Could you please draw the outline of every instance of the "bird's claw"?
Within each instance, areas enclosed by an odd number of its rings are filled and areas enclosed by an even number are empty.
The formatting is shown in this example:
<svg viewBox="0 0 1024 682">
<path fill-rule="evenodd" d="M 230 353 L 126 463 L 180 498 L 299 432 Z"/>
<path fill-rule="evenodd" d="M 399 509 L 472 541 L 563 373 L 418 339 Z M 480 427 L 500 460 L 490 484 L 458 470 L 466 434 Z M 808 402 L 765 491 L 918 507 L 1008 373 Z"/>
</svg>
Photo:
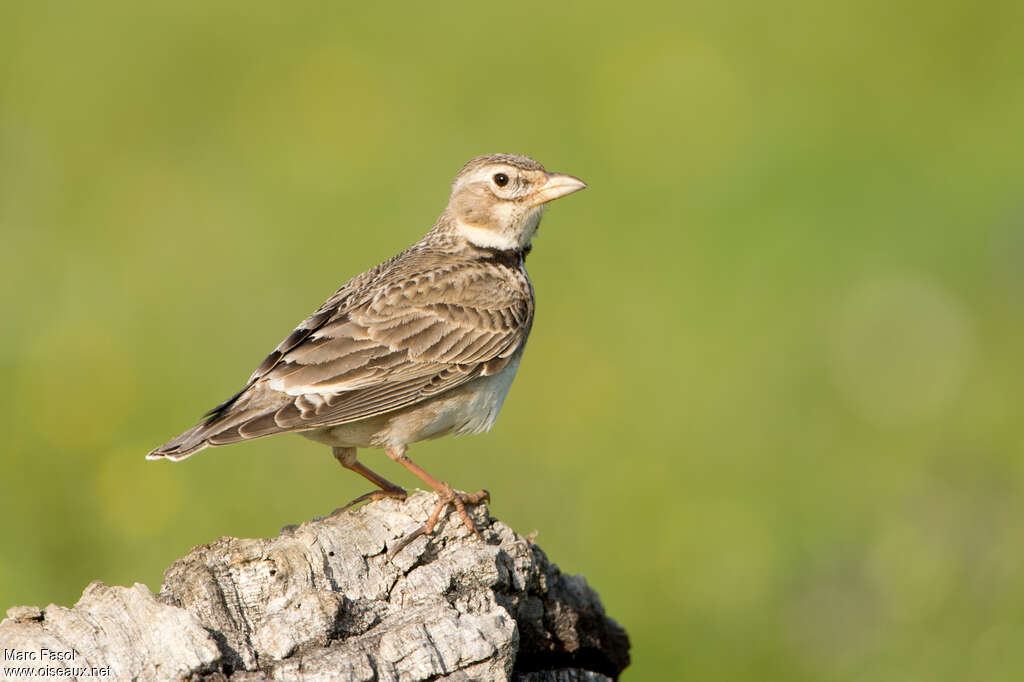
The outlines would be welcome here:
<svg viewBox="0 0 1024 682">
<path fill-rule="evenodd" d="M 484 489 L 472 494 L 452 489 L 448 483 L 442 483 L 442 488 L 437 491 L 438 501 L 424 525 L 424 533 L 432 533 L 443 511 L 451 504 L 455 507 L 467 529 L 478 536 L 481 534 L 465 509 L 466 504 L 477 504 L 485 500 L 489 500 L 489 492 Z"/>
<path fill-rule="evenodd" d="M 390 498 L 404 501 L 408 495 L 405 490 L 400 489 L 398 490 L 375 490 L 360 496 L 354 499 L 347 504 L 333 511 L 331 515 L 332 517 L 342 513 L 360 503 Z"/>
<path fill-rule="evenodd" d="M 454 490 L 448 483 L 441 483 L 442 487 L 437 491 L 438 501 L 425 523 L 400 541 L 388 553 L 389 559 L 396 555 L 409 544 L 420 536 L 432 534 L 443 512 L 450 504 L 457 510 L 463 523 L 469 531 L 481 538 L 480 532 L 466 510 L 465 505 L 475 505 L 491 499 L 489 493 L 485 488 L 474 493 L 468 493 Z"/>
</svg>

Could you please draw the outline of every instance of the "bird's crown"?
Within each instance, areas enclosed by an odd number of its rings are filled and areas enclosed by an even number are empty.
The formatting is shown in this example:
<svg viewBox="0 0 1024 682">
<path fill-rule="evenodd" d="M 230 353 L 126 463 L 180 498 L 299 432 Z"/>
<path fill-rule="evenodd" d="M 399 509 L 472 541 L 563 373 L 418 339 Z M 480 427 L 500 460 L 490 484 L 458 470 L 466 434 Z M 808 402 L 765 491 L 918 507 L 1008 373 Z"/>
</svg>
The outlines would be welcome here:
<svg viewBox="0 0 1024 682">
<path fill-rule="evenodd" d="M 456 180 L 474 173 L 480 169 L 497 165 L 507 165 L 525 171 L 545 171 L 544 167 L 532 158 L 521 155 L 497 153 L 478 156 L 465 163 L 456 176 Z"/>
</svg>

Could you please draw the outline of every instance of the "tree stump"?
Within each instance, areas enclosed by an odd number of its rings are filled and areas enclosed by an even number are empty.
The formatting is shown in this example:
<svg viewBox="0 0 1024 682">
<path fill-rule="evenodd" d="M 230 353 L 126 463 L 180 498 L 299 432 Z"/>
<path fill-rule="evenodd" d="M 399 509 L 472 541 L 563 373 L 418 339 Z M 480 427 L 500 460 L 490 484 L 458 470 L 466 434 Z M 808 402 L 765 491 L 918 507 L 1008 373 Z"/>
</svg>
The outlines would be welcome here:
<svg viewBox="0 0 1024 682">
<path fill-rule="evenodd" d="M 154 596 L 142 583 L 129 588 L 92 582 L 74 607 L 13 607 L 0 625 L 0 646 L 4 648 L 3 679 L 16 679 L 11 669 L 24 666 L 77 669 L 49 675 L 148 680 L 351 680 L 438 680 L 599 681 L 616 679 L 629 662 L 629 642 L 625 631 L 606 615 L 597 594 L 582 577 L 562 574 L 540 548 L 489 516 L 484 505 L 469 508 L 483 536 L 472 535 L 455 514 L 441 521 L 433 537 L 419 537 L 389 558 L 388 552 L 424 522 L 436 498 L 423 492 L 402 502 L 384 499 L 355 510 L 285 528 L 276 539 L 225 538 L 197 547 L 167 568 L 160 593 Z"/>
</svg>

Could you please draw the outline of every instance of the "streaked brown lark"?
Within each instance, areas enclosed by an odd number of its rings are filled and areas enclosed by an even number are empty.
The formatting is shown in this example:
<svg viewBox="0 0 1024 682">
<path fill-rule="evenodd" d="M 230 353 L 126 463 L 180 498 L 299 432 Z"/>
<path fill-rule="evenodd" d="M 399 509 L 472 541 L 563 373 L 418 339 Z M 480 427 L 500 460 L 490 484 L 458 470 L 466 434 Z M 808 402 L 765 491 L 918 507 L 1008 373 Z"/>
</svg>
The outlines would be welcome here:
<svg viewBox="0 0 1024 682">
<path fill-rule="evenodd" d="M 400 254 L 348 281 L 270 353 L 239 392 L 207 413 L 202 422 L 148 454 L 147 459 L 181 460 L 202 449 L 291 431 L 330 446 L 341 465 L 365 477 L 379 488 L 347 504 L 388 497 L 405 498 L 407 491 L 366 467 L 356 456 L 357 448 L 380 448 L 436 491 L 438 502 L 423 527 L 406 540 L 433 530 L 442 512 L 452 504 L 470 531 L 478 532 L 464 507 L 488 498 L 486 490 L 471 494 L 456 491 L 415 464 L 406 454 L 408 444 L 441 436 L 481 433 L 493 426 L 517 370 L 534 318 L 534 293 L 524 263 L 547 203 L 587 187 L 576 177 L 546 171 L 538 162 L 523 156 L 496 154 L 471 159 L 455 176 L 447 206 L 426 236 Z"/>
</svg>

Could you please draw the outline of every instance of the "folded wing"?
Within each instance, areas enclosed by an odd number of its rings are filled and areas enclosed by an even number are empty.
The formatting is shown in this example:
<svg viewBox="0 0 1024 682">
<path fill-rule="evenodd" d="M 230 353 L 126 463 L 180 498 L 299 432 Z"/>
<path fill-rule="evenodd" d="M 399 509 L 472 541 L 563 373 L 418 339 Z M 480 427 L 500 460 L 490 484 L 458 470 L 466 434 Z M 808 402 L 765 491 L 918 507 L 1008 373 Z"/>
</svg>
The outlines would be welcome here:
<svg viewBox="0 0 1024 682">
<path fill-rule="evenodd" d="M 364 275 L 345 286 L 291 333 L 253 374 L 243 391 L 208 413 L 208 419 L 150 454 L 150 458 L 182 458 L 209 445 L 220 445 L 287 431 L 299 431 L 352 422 L 400 409 L 457 387 L 471 379 L 499 372 L 526 341 L 533 317 L 533 298 L 524 272 L 499 264 L 468 262 L 410 273 L 407 267 L 388 273 L 387 264 Z"/>
</svg>

